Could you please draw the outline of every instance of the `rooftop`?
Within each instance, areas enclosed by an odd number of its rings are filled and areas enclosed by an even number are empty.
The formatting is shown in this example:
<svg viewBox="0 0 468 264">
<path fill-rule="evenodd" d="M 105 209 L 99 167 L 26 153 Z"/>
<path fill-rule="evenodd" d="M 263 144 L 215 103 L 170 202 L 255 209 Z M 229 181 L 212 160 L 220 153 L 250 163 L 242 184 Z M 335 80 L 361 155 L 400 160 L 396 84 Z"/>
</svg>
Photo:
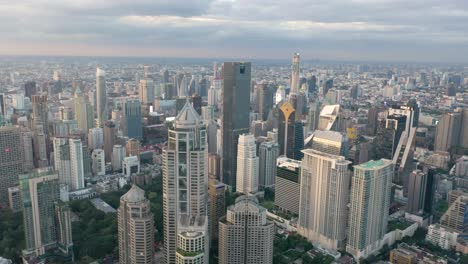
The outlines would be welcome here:
<svg viewBox="0 0 468 264">
<path fill-rule="evenodd" d="M 357 168 L 368 169 L 377 169 L 386 166 L 392 162 L 389 160 L 383 159 L 379 159 L 381 160 L 371 160 L 365 163 L 354 166 Z"/>
</svg>

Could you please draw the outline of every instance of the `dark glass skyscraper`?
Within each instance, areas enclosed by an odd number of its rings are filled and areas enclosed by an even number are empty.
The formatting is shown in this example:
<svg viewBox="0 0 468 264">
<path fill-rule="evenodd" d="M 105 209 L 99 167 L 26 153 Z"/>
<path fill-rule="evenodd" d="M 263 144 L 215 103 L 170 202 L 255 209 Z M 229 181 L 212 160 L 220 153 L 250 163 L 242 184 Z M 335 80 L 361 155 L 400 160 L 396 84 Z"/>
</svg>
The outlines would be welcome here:
<svg viewBox="0 0 468 264">
<path fill-rule="evenodd" d="M 125 127 L 126 133 L 129 138 L 133 138 L 141 140 L 142 138 L 142 125 L 141 108 L 141 104 L 139 100 L 137 99 L 132 99 L 127 101 L 125 105 L 125 118 L 126 122 Z"/>
<path fill-rule="evenodd" d="M 222 165 L 222 178 L 224 183 L 231 186 L 235 186 L 236 182 L 237 152 L 237 147 L 239 135 L 245 133 L 249 133 L 249 117 L 250 99 L 251 77 L 251 62 L 226 62 L 223 64 L 222 75 L 223 98 L 222 107 Z"/>
</svg>

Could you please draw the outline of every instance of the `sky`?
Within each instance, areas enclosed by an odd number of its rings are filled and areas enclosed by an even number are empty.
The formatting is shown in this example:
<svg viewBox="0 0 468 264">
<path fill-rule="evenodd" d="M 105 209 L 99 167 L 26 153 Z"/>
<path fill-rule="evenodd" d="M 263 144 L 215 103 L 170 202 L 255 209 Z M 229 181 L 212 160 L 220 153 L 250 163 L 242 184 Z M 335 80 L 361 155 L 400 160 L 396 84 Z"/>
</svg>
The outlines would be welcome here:
<svg viewBox="0 0 468 264">
<path fill-rule="evenodd" d="M 468 0 L 259 0 L 0 0 L 0 55 L 116 56 L 175 57 L 258 59 L 289 59 L 295 51 L 300 52 L 302 58 L 329 60 L 444 62 L 468 62 Z"/>
</svg>

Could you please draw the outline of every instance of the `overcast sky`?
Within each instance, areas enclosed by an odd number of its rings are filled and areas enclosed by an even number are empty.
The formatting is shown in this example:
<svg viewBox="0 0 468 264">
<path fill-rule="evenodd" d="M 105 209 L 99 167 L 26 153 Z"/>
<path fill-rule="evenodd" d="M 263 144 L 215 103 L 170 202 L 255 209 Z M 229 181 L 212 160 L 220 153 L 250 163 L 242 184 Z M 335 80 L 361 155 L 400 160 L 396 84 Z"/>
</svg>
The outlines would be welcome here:
<svg viewBox="0 0 468 264">
<path fill-rule="evenodd" d="M 304 59 L 418 61 L 468 62 L 468 0 L 260 0 L 0 0 L 0 55 L 65 55 L 138 56 L 236 58 L 246 59 L 253 58 L 289 58 L 294 51 L 299 51 Z"/>
</svg>

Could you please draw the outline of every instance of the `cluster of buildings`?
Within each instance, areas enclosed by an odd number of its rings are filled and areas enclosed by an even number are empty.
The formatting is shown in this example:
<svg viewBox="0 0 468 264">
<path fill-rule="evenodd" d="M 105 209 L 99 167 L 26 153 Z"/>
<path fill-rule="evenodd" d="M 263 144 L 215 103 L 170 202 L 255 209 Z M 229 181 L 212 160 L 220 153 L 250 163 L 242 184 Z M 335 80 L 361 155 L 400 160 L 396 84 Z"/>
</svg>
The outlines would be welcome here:
<svg viewBox="0 0 468 264">
<path fill-rule="evenodd" d="M 388 243 L 385 237 L 391 216 L 396 210 L 427 230 L 426 241 L 445 249 L 467 252 L 468 124 L 467 96 L 465 92 L 467 69 L 436 69 L 361 65 L 357 67 L 351 65 L 304 67 L 300 65 L 300 55 L 295 53 L 290 66 L 260 65 L 255 69 L 250 62 L 228 62 L 210 67 L 169 66 L 156 73 L 152 66 L 139 67 L 136 73 L 121 66 L 97 68 L 95 74 L 83 70 L 83 79 L 75 78 L 70 83 L 57 72 L 53 81 L 39 87 L 32 81 L 25 81 L 21 92 L 11 89 L 0 95 L 1 112 L 0 147 L 0 204 L 23 212 L 26 230 L 26 247 L 23 253 L 25 261 L 41 258 L 49 252 L 60 251 L 64 259 L 73 258 L 69 200 L 93 197 L 97 193 L 112 191 L 130 181 L 133 187 L 121 198 L 118 213 L 119 263 L 151 263 L 155 262 L 154 219 L 149 202 L 140 186 L 151 180 L 140 176 L 142 162 L 151 161 L 161 167 L 163 187 L 163 234 L 162 257 L 164 263 L 209 263 L 210 255 L 215 254 L 220 263 L 272 263 L 276 227 L 270 213 L 261 204 L 266 189 L 275 192 L 275 209 L 296 218 L 294 230 L 324 252 L 347 251 L 357 262 L 376 254 Z M 413 263 L 422 259 L 432 259 L 430 253 L 411 246 L 400 246 L 391 252 L 390 262 Z M 435 204 L 447 199 L 448 209 L 437 220 Z M 239 195 L 233 205 L 225 206 L 225 193 Z M 16 87 L 17 78 L 8 77 L 7 87 Z M 109 174 L 119 174 L 118 180 L 107 178 Z M 409 258 L 413 262 L 399 262 Z"/>
</svg>

